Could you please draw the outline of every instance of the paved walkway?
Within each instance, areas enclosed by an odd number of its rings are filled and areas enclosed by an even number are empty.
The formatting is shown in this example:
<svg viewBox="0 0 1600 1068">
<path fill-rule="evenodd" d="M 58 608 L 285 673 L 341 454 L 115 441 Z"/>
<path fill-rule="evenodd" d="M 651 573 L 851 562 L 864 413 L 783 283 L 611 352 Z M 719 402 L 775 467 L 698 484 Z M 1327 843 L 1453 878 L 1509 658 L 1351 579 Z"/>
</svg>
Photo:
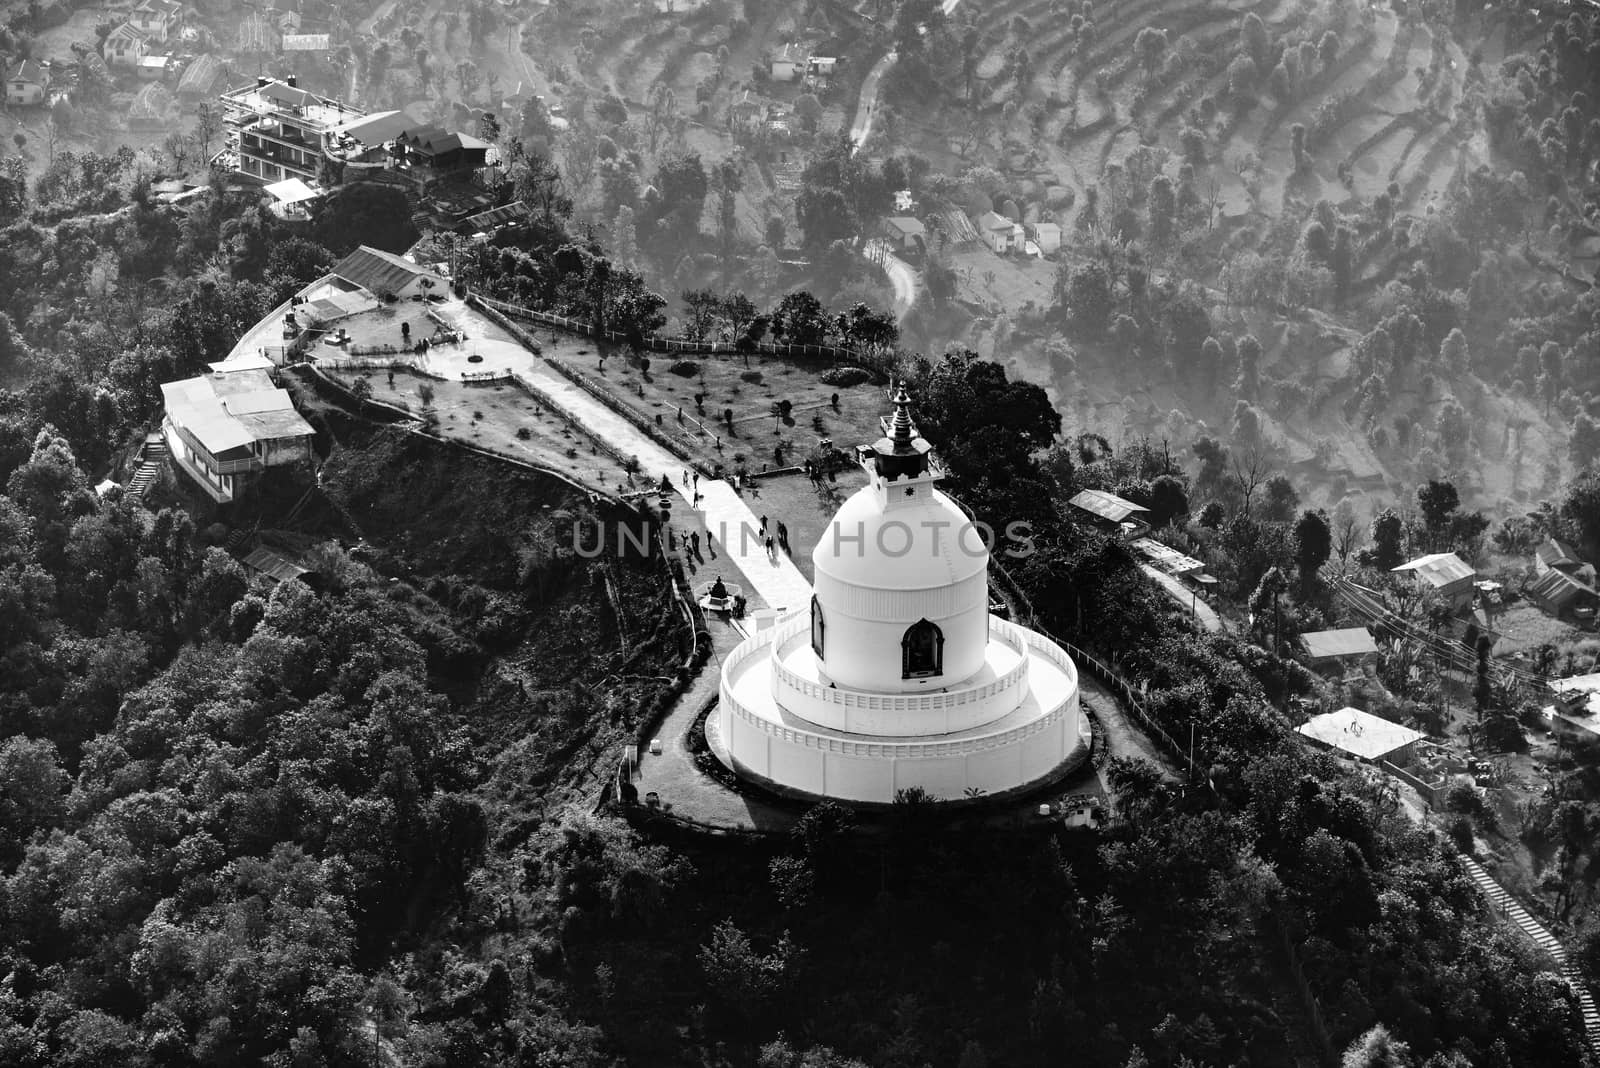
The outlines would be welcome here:
<svg viewBox="0 0 1600 1068">
<path fill-rule="evenodd" d="M 1161 587 L 1175 601 L 1185 609 L 1191 610 L 1205 629 L 1214 633 L 1222 631 L 1223 625 L 1217 613 L 1203 601 L 1199 600 L 1193 591 L 1171 576 L 1151 565 L 1140 563 L 1141 570 Z"/>
<path fill-rule="evenodd" d="M 876 239 L 863 245 L 863 254 L 870 261 L 882 267 L 893 289 L 894 308 L 897 322 L 903 321 L 913 305 L 917 295 L 916 274 L 912 266 L 894 254 L 887 242 Z"/>
<path fill-rule="evenodd" d="M 799 811 L 772 803 L 753 792 L 738 792 L 701 772 L 688 746 L 695 719 L 719 693 L 722 661 L 745 636 L 736 625 L 714 618 L 708 618 L 714 653 L 687 691 L 681 696 L 655 735 L 664 748 L 660 755 L 651 755 L 647 749 L 640 754 L 639 774 L 635 781 L 641 800 L 648 792 L 655 791 L 668 811 L 699 824 L 725 828 L 768 831 L 788 829 L 798 819 Z"/>
<path fill-rule="evenodd" d="M 653 484 L 666 477 L 683 503 L 674 507 L 674 524 L 681 532 L 698 526 L 715 540 L 702 568 L 711 572 L 706 581 L 712 581 L 722 560 L 739 572 L 724 577 L 741 584 L 752 604 L 757 597 L 770 608 L 793 611 L 809 605 L 810 585 L 786 553 L 769 559 L 754 512 L 726 480 L 701 479 L 698 485 L 702 498 L 698 512 L 689 507 L 694 484 L 684 485 L 685 462 L 529 350 L 507 332 L 462 301 L 453 300 L 433 308 L 440 317 L 464 334 L 466 340 L 459 345 L 436 345 L 416 361 L 418 367 L 449 378 L 458 378 L 463 372 L 508 369 L 527 378 L 565 412 L 626 455 L 638 457 L 643 475 Z M 480 363 L 467 362 L 471 355 L 483 356 Z"/>
</svg>

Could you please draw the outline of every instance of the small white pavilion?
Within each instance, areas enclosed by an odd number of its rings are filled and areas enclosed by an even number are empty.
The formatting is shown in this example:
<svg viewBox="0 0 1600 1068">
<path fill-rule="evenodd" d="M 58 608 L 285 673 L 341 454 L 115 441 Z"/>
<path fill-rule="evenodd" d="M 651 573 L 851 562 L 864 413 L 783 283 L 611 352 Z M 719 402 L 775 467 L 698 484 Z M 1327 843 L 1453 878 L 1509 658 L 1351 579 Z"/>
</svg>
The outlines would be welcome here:
<svg viewBox="0 0 1600 1068">
<path fill-rule="evenodd" d="M 958 505 L 934 487 L 940 476 L 927 442 L 916 433 L 903 386 L 895 397 L 895 414 L 883 422 L 884 437 L 857 453 L 871 481 L 843 504 L 813 551 L 815 586 L 809 610 L 794 612 L 749 637 L 724 660 L 719 706 L 706 725 L 711 747 L 738 775 L 791 792 L 858 802 L 891 803 L 899 790 L 918 787 L 940 801 L 1001 794 L 1048 778 L 1089 742 L 1074 663 L 1062 648 L 1038 633 L 991 615 L 988 582 L 989 548 Z"/>
</svg>

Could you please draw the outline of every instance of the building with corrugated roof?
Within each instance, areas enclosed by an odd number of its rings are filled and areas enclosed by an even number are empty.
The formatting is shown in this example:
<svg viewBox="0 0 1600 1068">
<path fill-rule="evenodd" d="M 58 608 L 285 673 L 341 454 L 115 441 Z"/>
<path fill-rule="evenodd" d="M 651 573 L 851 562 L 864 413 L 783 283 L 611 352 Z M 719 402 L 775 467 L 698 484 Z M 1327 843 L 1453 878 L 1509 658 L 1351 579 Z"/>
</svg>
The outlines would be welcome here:
<svg viewBox="0 0 1600 1068">
<path fill-rule="evenodd" d="M 173 463 L 217 504 L 231 504 L 264 469 L 311 461 L 313 429 L 295 409 L 291 395 L 276 385 L 269 372 L 256 363 L 235 365 L 223 362 L 206 375 L 161 385 L 164 413 L 162 430 Z"/>
<path fill-rule="evenodd" d="M 1147 508 L 1104 491 L 1091 489 L 1085 489 L 1070 499 L 1069 504 L 1092 517 L 1095 524 L 1129 539 L 1141 537 L 1149 531 L 1149 524 L 1139 516 L 1148 513 Z"/>
<path fill-rule="evenodd" d="M 1475 570 L 1455 554 L 1447 552 L 1424 555 L 1392 569 L 1396 573 L 1412 573 L 1419 586 L 1426 591 L 1436 593 L 1454 608 L 1461 608 L 1471 603 L 1474 591 Z"/>
<path fill-rule="evenodd" d="M 444 295 L 447 290 L 446 280 L 440 275 L 398 255 L 362 245 L 334 266 L 331 273 L 366 290 L 376 297 L 385 298 L 390 295 L 402 299 L 430 294 Z"/>
<path fill-rule="evenodd" d="M 13 66 L 7 75 L 6 88 L 6 102 L 11 105 L 30 106 L 45 103 L 51 81 L 49 71 L 36 60 L 23 60 Z"/>
</svg>

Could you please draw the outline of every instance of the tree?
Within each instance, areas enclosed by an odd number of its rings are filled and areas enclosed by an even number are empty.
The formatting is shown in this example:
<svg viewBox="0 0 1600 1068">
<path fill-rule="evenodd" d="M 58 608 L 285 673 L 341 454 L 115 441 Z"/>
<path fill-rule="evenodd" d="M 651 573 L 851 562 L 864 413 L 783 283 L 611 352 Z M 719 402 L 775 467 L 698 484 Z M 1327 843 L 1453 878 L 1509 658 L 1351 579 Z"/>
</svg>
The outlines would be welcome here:
<svg viewBox="0 0 1600 1068">
<path fill-rule="evenodd" d="M 311 214 L 311 237 L 339 257 L 364 244 L 390 252 L 402 252 L 416 242 L 419 235 L 411 220 L 411 206 L 404 191 L 395 187 L 364 183 L 352 183 L 335 188 L 331 193 L 314 201 Z"/>
<path fill-rule="evenodd" d="M 1393 1039 L 1385 1026 L 1379 1023 L 1352 1042 L 1343 1055 L 1340 1068 L 1412 1068 L 1413 1064 L 1408 1045 Z"/>
<path fill-rule="evenodd" d="M 1418 505 L 1430 538 L 1430 548 L 1437 548 L 1439 537 L 1448 531 L 1453 517 L 1460 505 L 1459 494 L 1452 482 L 1444 480 L 1430 480 L 1417 490 Z"/>
<path fill-rule="evenodd" d="M 773 337 L 788 344 L 799 345 L 817 345 L 825 343 L 831 322 L 823 305 L 811 293 L 804 291 L 795 291 L 786 295 L 772 313 L 771 330 Z"/>
<path fill-rule="evenodd" d="M 1461 329 L 1457 327 L 1452 329 L 1441 344 L 1440 357 L 1444 365 L 1452 374 L 1459 375 L 1466 373 L 1470 364 L 1470 359 L 1467 341 Z"/>
<path fill-rule="evenodd" d="M 1064 286 L 1060 286 L 1058 273 L 1058 298 L 1069 322 L 1086 336 L 1098 337 L 1103 334 L 1115 308 L 1110 277 L 1102 265 L 1096 262 L 1073 267 L 1064 261 L 1061 268 L 1066 280 Z"/>
<path fill-rule="evenodd" d="M 1391 509 L 1385 509 L 1373 518 L 1371 526 L 1371 548 L 1362 551 L 1361 557 L 1364 563 L 1381 570 L 1391 570 L 1404 562 L 1404 525 L 1399 515 Z"/>
<path fill-rule="evenodd" d="M 626 268 L 633 268 L 638 264 L 639 252 L 635 224 L 635 214 L 631 207 L 623 205 L 617 211 L 612 227 L 611 253 L 617 263 Z"/>
<path fill-rule="evenodd" d="M 1588 467 L 1600 458 L 1600 421 L 1580 410 L 1573 419 L 1569 444 L 1569 451 L 1573 464 L 1580 469 Z"/>
<path fill-rule="evenodd" d="M 1147 205 L 1149 224 L 1149 240 L 1154 249 L 1166 249 L 1174 238 L 1177 222 L 1177 199 L 1171 179 L 1160 173 L 1150 181 L 1147 193 Z"/>
<path fill-rule="evenodd" d="M 1253 334 L 1246 334 L 1237 342 L 1238 364 L 1238 372 L 1234 388 L 1241 396 L 1252 400 L 1258 398 L 1260 393 L 1260 360 L 1263 348 Z"/>
<path fill-rule="evenodd" d="M 690 152 L 670 152 L 663 157 L 657 167 L 654 183 L 657 196 L 652 203 L 647 197 L 645 216 L 648 225 L 659 230 L 662 237 L 672 246 L 685 247 L 699 232 L 704 203 L 709 187 L 709 180 L 699 154 Z"/>
<path fill-rule="evenodd" d="M 1286 522 L 1293 516 L 1293 512 L 1299 501 L 1299 495 L 1293 484 L 1286 476 L 1279 474 L 1272 477 L 1265 482 L 1265 498 L 1263 504 L 1263 519 L 1274 522 Z"/>
<path fill-rule="evenodd" d="M 804 93 L 795 100 L 794 107 L 795 114 L 800 120 L 804 131 L 809 134 L 815 134 L 823 114 L 823 107 L 814 93 Z"/>
<path fill-rule="evenodd" d="M 194 137 L 203 158 L 209 159 L 211 155 L 210 147 L 222 127 L 222 119 L 218 109 L 208 101 L 203 101 L 196 106 Z"/>
<path fill-rule="evenodd" d="M 1301 580 L 1302 598 L 1307 597 L 1315 581 L 1318 570 L 1328 561 L 1332 546 L 1332 534 L 1326 513 L 1320 510 L 1305 510 L 1296 524 L 1293 535 L 1297 565 Z"/>
<path fill-rule="evenodd" d="M 1134 40 L 1134 47 L 1147 76 L 1153 76 L 1159 69 L 1169 44 L 1167 32 L 1147 26 L 1139 31 Z"/>
</svg>

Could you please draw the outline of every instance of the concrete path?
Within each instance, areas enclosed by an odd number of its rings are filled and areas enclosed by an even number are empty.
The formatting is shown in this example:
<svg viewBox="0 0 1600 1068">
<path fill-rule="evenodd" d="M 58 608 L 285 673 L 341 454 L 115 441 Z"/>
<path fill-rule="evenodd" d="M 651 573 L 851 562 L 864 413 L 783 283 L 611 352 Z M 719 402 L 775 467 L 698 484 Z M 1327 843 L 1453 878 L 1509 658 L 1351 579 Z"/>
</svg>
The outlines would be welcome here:
<svg viewBox="0 0 1600 1068">
<path fill-rule="evenodd" d="M 874 65 L 863 79 L 855 117 L 849 133 L 853 143 L 852 153 L 858 152 L 870 135 L 876 114 L 877 98 L 881 79 L 897 61 L 897 52 L 888 52 Z"/>
<path fill-rule="evenodd" d="M 756 515 L 727 481 L 702 478 L 697 486 L 702 497 L 698 511 L 691 509 L 692 484 L 682 482 L 687 463 L 526 348 L 518 340 L 462 301 L 451 301 L 434 307 L 437 314 L 467 337 L 463 344 L 434 346 L 416 365 L 447 378 L 459 378 L 462 372 L 508 369 L 523 375 L 569 415 L 627 455 L 638 457 L 643 477 L 656 484 L 665 476 L 682 502 L 674 505 L 675 525 L 686 531 L 698 523 L 714 540 L 702 566 L 707 584 L 714 579 L 720 562 L 726 561 L 738 570 L 724 577 L 741 584 L 752 603 L 751 590 L 771 609 L 796 610 L 809 606 L 811 587 L 792 560 L 780 551 L 774 560 L 767 555 Z M 482 363 L 468 363 L 469 355 L 482 355 Z"/>
<path fill-rule="evenodd" d="M 720 828 L 770 831 L 788 829 L 800 815 L 796 808 L 779 806 L 752 792 L 738 792 L 702 773 L 688 747 L 692 728 L 700 713 L 719 694 L 722 660 L 745 636 L 735 624 L 709 616 L 707 621 L 713 640 L 713 655 L 686 692 L 678 700 L 655 734 L 664 749 L 660 755 L 649 754 L 647 746 L 640 755 L 639 772 L 634 782 L 642 802 L 648 792 L 655 792 L 668 812 L 697 823 Z"/>
<path fill-rule="evenodd" d="M 916 274 L 912 266 L 894 255 L 886 242 L 875 240 L 866 243 L 863 247 L 863 253 L 867 259 L 883 268 L 893 288 L 893 296 L 896 321 L 903 321 L 913 305 L 917 295 Z"/>
<path fill-rule="evenodd" d="M 1203 601 L 1199 600 L 1193 591 L 1171 576 L 1149 564 L 1140 564 L 1141 570 L 1156 583 L 1176 602 L 1185 609 L 1191 611 L 1207 631 L 1216 633 L 1223 631 L 1223 624 L 1217 613 Z"/>
</svg>

